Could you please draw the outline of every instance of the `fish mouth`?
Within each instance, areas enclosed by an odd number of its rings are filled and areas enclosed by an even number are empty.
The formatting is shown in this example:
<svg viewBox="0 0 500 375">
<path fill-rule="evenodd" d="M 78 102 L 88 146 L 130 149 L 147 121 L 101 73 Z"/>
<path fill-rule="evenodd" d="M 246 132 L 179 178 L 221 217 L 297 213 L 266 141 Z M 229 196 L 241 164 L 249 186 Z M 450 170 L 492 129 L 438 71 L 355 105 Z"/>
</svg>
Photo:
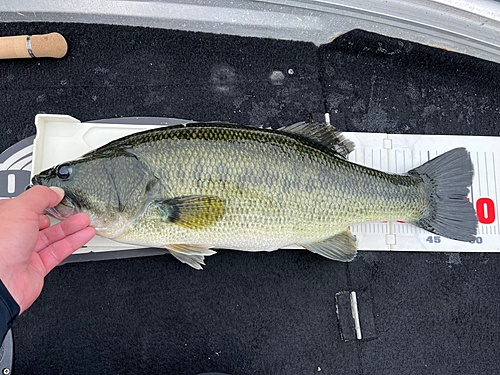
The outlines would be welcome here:
<svg viewBox="0 0 500 375">
<path fill-rule="evenodd" d="M 44 210 L 51 216 L 59 220 L 63 220 L 70 217 L 75 215 L 81 212 L 77 204 L 66 194 L 61 202 L 53 208 L 48 208 Z"/>
<path fill-rule="evenodd" d="M 81 212 L 79 205 L 75 201 L 65 190 L 65 195 L 59 204 L 52 208 L 45 209 L 48 215 L 55 218 L 59 220 L 63 220 L 77 214 Z M 30 184 L 24 189 L 27 190 L 36 185 L 48 186 L 44 185 L 41 174 L 38 174 L 33 177 Z"/>
</svg>

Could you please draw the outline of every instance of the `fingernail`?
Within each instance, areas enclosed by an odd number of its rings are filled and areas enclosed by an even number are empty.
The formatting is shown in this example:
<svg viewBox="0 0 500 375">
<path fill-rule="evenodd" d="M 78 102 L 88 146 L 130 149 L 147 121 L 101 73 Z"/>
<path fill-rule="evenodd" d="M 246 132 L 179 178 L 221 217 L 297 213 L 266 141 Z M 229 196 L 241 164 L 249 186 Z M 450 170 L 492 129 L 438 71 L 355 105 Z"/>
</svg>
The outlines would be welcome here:
<svg viewBox="0 0 500 375">
<path fill-rule="evenodd" d="M 50 187 L 48 187 L 58 194 L 61 198 L 62 199 L 63 199 L 65 194 L 64 190 L 58 187 L 52 186 Z"/>
</svg>

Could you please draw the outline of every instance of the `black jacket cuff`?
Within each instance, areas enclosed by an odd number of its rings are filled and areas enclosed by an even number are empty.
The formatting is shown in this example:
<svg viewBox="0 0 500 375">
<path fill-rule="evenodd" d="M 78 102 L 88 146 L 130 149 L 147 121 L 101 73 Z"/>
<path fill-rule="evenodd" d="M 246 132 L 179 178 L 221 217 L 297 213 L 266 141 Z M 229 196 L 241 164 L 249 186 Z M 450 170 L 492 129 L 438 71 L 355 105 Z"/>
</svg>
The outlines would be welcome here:
<svg viewBox="0 0 500 375">
<path fill-rule="evenodd" d="M 19 315 L 20 309 L 19 305 L 17 303 L 13 298 L 1 280 L 0 281 L 0 335 L 1 339 L 0 344 L 8 331 L 11 327 L 14 320 Z"/>
</svg>

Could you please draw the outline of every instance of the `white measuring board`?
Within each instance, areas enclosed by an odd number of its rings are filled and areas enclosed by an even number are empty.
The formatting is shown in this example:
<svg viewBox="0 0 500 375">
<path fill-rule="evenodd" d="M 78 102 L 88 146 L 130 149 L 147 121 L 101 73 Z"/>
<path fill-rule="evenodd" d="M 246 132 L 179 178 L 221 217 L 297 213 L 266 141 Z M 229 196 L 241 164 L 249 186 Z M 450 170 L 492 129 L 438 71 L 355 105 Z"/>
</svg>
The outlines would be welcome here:
<svg viewBox="0 0 500 375">
<path fill-rule="evenodd" d="M 500 143 L 500 137 L 446 136 L 420 135 L 394 135 L 378 133 L 355 133 L 345 132 L 344 136 L 354 142 L 356 147 L 349 157 L 350 161 L 391 173 L 403 173 L 422 164 L 434 157 L 456 147 L 465 147 L 470 151 L 475 170 L 475 174 L 470 197 L 476 207 L 480 221 L 477 238 L 474 244 L 452 240 L 432 234 L 409 224 L 398 222 L 386 222 L 355 225 L 350 228 L 358 239 L 360 250 L 437 251 L 466 251 L 489 252 L 499 251 L 500 237 L 500 229 L 497 206 L 497 187 L 500 187 L 496 165 L 500 165 L 500 153 L 495 153 Z M 34 144 L 32 170 L 32 176 L 57 164 L 80 157 L 81 155 L 110 141 L 132 133 L 157 127 L 160 125 L 136 125 L 113 123 L 83 123 L 72 117 L 64 115 L 44 115 L 36 117 L 37 135 Z M 137 249 L 137 246 L 122 244 L 96 236 L 86 247 L 76 253 Z"/>
<path fill-rule="evenodd" d="M 472 243 L 451 240 L 431 233 L 407 223 L 395 221 L 355 225 L 350 228 L 359 240 L 359 250 L 453 251 L 494 252 L 500 250 L 500 227 L 497 204 L 500 172 L 495 169 L 500 165 L 500 137 L 490 137 L 425 135 L 400 135 L 384 134 L 344 133 L 345 137 L 353 141 L 357 147 L 349 157 L 349 161 L 393 173 L 404 173 L 447 151 L 457 147 L 465 147 L 470 153 L 475 172 L 470 196 L 479 218 L 479 225 L 476 240 Z"/>
</svg>

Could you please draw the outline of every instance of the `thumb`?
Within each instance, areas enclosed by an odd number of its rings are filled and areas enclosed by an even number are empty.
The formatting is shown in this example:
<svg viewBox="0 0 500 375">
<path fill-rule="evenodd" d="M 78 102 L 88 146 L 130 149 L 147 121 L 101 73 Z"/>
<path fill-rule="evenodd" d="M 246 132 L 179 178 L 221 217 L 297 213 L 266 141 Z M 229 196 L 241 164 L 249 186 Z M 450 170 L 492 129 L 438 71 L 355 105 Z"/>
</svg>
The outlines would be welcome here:
<svg viewBox="0 0 500 375">
<path fill-rule="evenodd" d="M 51 208 L 57 205 L 63 198 L 65 193 L 63 189 L 56 187 L 48 187 L 37 185 L 31 188 L 20 195 L 14 199 L 17 203 L 29 210 L 40 214 L 47 208 Z"/>
</svg>

